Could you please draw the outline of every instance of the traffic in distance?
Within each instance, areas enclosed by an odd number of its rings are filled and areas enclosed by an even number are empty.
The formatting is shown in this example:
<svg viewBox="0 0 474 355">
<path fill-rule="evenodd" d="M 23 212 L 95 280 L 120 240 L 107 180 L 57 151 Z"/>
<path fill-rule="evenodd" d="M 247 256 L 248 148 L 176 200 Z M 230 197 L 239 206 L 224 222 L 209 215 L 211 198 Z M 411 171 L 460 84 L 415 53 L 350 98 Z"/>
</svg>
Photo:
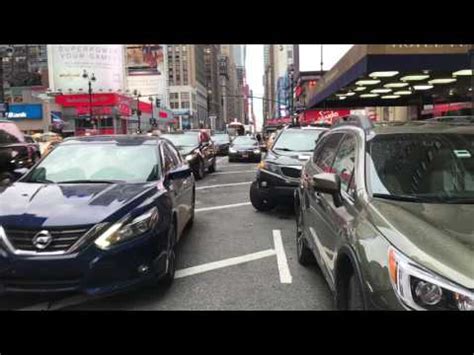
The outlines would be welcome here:
<svg viewBox="0 0 474 355">
<path fill-rule="evenodd" d="M 121 135 L 99 135 L 65 138 L 27 137 L 10 121 L 0 120 L 0 298 L 7 299 L 1 306 L 7 308 L 25 294 L 58 299 L 78 294 L 87 296 L 82 306 L 106 308 L 108 302 L 125 307 L 133 296 L 147 299 L 158 310 L 163 303 L 170 309 L 193 309 L 204 304 L 186 306 L 193 293 L 180 306 L 165 296 L 156 301 L 151 290 L 160 289 L 180 300 L 171 287 L 179 278 L 181 294 L 195 290 L 197 285 L 184 283 L 194 275 L 209 273 L 229 287 L 229 278 L 217 275 L 231 268 L 245 272 L 245 265 L 255 265 L 251 270 L 262 290 L 273 281 L 258 272 L 277 270 L 281 285 L 296 284 L 294 290 L 272 285 L 274 292 L 283 292 L 275 302 L 285 306 L 285 296 L 292 302 L 307 302 L 301 308 L 355 310 L 474 310 L 474 129 L 472 117 L 445 117 L 413 122 L 375 122 L 364 116 L 348 115 L 330 124 L 301 125 L 289 124 L 273 132 L 254 133 L 239 129 L 217 132 L 206 129 Z M 280 230 L 273 230 L 273 248 L 248 254 L 252 243 L 268 243 L 257 236 L 268 232 L 260 227 L 280 223 Z M 208 309 L 227 309 L 227 304 L 210 292 Z M 259 231 L 243 244 L 238 237 L 248 219 L 250 227 L 244 231 Z M 224 245 L 249 251 L 224 259 Z M 190 263 L 208 255 L 213 257 L 201 266 Z M 278 263 L 255 266 L 276 256 Z M 206 242 L 218 230 L 218 242 Z M 233 199 L 247 195 L 248 203 Z M 220 205 L 206 205 L 216 198 Z M 234 273 L 234 282 L 244 282 Z M 245 294 L 248 299 L 258 288 Z M 129 293 L 127 301 L 119 297 Z"/>
</svg>

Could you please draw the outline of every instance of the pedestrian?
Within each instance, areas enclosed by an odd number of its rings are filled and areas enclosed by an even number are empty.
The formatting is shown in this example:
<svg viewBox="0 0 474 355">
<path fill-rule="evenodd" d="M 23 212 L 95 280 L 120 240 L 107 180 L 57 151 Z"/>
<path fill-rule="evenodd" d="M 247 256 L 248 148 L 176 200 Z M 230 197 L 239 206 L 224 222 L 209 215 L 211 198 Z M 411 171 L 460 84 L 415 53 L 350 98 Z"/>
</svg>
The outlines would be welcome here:
<svg viewBox="0 0 474 355">
<path fill-rule="evenodd" d="M 203 123 L 200 123 L 199 126 L 200 131 L 199 136 L 199 142 L 201 143 L 205 143 L 210 141 L 210 137 L 209 134 L 205 128 Z"/>
</svg>

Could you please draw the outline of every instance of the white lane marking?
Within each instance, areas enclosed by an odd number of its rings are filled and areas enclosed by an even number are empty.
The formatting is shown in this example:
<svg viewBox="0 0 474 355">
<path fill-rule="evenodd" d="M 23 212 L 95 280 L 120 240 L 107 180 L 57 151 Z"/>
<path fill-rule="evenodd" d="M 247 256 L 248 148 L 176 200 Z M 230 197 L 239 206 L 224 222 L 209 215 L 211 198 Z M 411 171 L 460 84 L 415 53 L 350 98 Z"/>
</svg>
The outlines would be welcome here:
<svg viewBox="0 0 474 355">
<path fill-rule="evenodd" d="M 251 202 L 244 202 L 246 203 L 241 203 L 226 205 L 210 207 L 195 209 L 195 212 L 203 212 L 207 211 L 224 209 L 237 207 L 251 205 Z"/>
<path fill-rule="evenodd" d="M 235 174 L 242 173 L 256 173 L 257 170 L 255 169 L 253 170 L 238 170 L 230 171 L 220 172 L 212 173 L 212 176 L 219 175 Z"/>
<path fill-rule="evenodd" d="M 175 279 L 177 279 L 227 267 L 249 262 L 275 255 L 276 253 L 274 249 L 266 250 L 237 257 L 234 257 L 218 261 L 208 263 L 192 267 L 176 270 L 175 275 Z M 18 309 L 20 311 L 47 311 L 56 310 L 85 303 L 95 299 L 92 297 L 81 295 L 69 297 L 52 303 L 45 302 L 30 306 Z"/>
<path fill-rule="evenodd" d="M 275 255 L 275 250 L 271 249 L 258 252 L 241 256 L 208 263 L 197 266 L 187 268 L 176 271 L 175 275 L 175 279 L 181 278 L 214 270 L 240 264 L 245 263 L 256 260 Z"/>
<path fill-rule="evenodd" d="M 252 181 L 246 181 L 248 182 L 232 183 L 226 184 L 212 185 L 196 187 L 196 190 L 210 189 L 213 188 L 226 187 L 243 185 L 247 185 L 252 183 Z"/>
<path fill-rule="evenodd" d="M 273 230 L 274 245 L 276 253 L 277 261 L 280 278 L 281 283 L 292 283 L 292 277 L 289 268 L 282 240 L 281 231 L 279 230 Z"/>
</svg>

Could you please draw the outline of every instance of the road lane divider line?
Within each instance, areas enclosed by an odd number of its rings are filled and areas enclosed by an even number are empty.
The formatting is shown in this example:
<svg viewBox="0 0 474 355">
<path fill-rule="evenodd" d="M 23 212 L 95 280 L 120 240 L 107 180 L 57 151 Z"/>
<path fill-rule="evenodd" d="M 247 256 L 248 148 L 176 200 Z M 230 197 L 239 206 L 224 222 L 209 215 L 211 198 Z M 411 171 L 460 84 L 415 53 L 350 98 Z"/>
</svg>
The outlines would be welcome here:
<svg viewBox="0 0 474 355">
<path fill-rule="evenodd" d="M 175 271 L 175 279 L 181 278 L 198 274 L 227 267 L 245 263 L 257 260 L 271 256 L 275 255 L 275 250 L 270 249 L 258 252 L 241 256 L 208 263 L 197 266 L 187 268 Z"/>
<path fill-rule="evenodd" d="M 204 212 L 208 211 L 225 209 L 238 207 L 251 205 L 251 202 L 246 202 L 244 203 L 239 203 L 235 204 L 225 205 L 210 207 L 195 209 L 195 212 Z"/>
<path fill-rule="evenodd" d="M 176 270 L 175 275 L 175 279 L 182 278 L 215 270 L 245 263 L 265 258 L 271 256 L 276 255 L 275 249 L 269 249 L 263 251 L 230 258 L 204 264 L 192 267 Z M 44 302 L 34 305 L 18 309 L 18 311 L 51 311 L 58 310 L 96 300 L 99 298 L 92 297 L 85 295 L 78 295 L 76 296 L 68 297 L 57 301 L 49 302 Z"/>
<path fill-rule="evenodd" d="M 292 278 L 288 264 L 287 259 L 282 240 L 281 231 L 279 230 L 273 230 L 274 245 L 277 259 L 277 263 L 280 277 L 280 282 L 288 284 L 292 282 Z"/>
<path fill-rule="evenodd" d="M 234 186 L 247 185 L 252 183 L 254 181 L 248 181 L 246 182 L 234 183 L 224 184 L 212 185 L 196 187 L 196 190 L 201 190 L 214 188 L 227 187 Z"/>
<path fill-rule="evenodd" d="M 255 169 L 253 170 L 236 170 L 232 171 L 218 172 L 212 173 L 211 176 L 222 175 L 236 174 L 243 173 L 255 173 L 258 171 Z"/>
</svg>

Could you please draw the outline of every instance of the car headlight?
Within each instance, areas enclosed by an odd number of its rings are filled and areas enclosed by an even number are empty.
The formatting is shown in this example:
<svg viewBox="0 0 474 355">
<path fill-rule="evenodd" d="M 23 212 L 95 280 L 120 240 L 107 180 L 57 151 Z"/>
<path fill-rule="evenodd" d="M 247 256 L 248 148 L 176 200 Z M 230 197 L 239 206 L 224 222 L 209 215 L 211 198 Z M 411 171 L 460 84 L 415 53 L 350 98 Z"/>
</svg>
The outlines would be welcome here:
<svg viewBox="0 0 474 355">
<path fill-rule="evenodd" d="M 232 153 L 237 153 L 237 150 L 233 148 L 229 148 L 229 152 Z"/>
<path fill-rule="evenodd" d="M 256 149 L 252 152 L 255 154 L 260 154 L 261 153 L 260 149 Z"/>
<path fill-rule="evenodd" d="M 151 230 L 156 224 L 159 218 L 158 209 L 155 207 L 130 221 L 129 222 L 127 217 L 114 224 L 109 228 L 95 240 L 95 245 L 102 250 L 107 250 L 116 245 L 133 238 L 141 235 Z"/>
<path fill-rule="evenodd" d="M 280 169 L 278 165 L 266 161 L 262 161 L 258 164 L 257 168 L 260 169 L 264 169 L 277 174 L 280 174 Z"/>
<path fill-rule="evenodd" d="M 389 271 L 392 284 L 397 295 L 404 304 L 415 310 L 474 310 L 474 293 L 434 274 L 425 268 L 417 264 L 394 249 L 390 247 L 389 252 Z"/>
<path fill-rule="evenodd" d="M 191 161 L 194 159 L 194 155 L 192 154 L 190 154 L 186 156 L 186 161 L 190 162 Z"/>
</svg>

